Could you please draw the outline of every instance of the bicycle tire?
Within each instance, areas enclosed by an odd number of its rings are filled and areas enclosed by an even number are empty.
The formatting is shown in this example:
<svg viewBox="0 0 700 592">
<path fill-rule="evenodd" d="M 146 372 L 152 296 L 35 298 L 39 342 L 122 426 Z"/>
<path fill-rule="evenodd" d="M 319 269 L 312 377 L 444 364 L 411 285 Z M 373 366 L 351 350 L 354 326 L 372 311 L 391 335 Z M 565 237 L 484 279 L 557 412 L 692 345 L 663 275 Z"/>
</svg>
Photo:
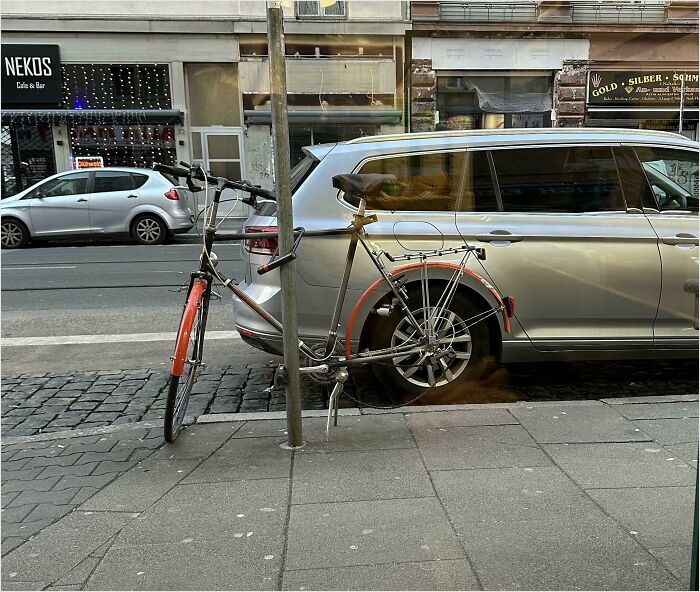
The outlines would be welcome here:
<svg viewBox="0 0 700 592">
<path fill-rule="evenodd" d="M 195 280 L 189 293 L 181 319 L 171 366 L 164 422 L 164 437 L 166 441 L 171 443 L 175 441 L 181 430 L 190 395 L 202 357 L 202 353 L 206 321 L 206 308 L 207 282 L 203 280 Z M 180 383 L 184 374 L 186 378 L 185 383 Z M 185 373 L 185 364 L 190 365 Z"/>
</svg>

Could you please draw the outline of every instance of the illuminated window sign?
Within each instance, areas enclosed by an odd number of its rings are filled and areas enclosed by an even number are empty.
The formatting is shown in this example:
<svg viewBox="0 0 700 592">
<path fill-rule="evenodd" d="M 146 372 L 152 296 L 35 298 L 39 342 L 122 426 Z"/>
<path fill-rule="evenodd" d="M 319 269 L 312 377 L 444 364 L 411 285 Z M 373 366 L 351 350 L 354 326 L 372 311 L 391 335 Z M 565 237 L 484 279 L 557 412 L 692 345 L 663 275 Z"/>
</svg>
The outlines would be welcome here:
<svg viewBox="0 0 700 592">
<path fill-rule="evenodd" d="M 75 168 L 77 169 L 100 168 L 104 166 L 103 158 L 99 156 L 87 156 L 83 157 L 75 157 Z"/>
</svg>

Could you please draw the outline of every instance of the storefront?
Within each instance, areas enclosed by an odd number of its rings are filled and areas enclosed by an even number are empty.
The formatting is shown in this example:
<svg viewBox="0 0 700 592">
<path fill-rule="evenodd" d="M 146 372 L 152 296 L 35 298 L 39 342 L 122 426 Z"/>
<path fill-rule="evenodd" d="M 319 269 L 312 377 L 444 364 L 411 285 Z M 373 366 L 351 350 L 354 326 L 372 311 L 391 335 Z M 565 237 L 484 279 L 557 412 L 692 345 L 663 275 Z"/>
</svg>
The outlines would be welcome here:
<svg viewBox="0 0 700 592">
<path fill-rule="evenodd" d="M 549 38 L 545 37 L 533 38 L 457 36 L 417 36 L 412 38 L 411 97 L 411 131 L 520 128 L 525 127 L 550 127 L 552 122 L 554 76 L 562 67 L 565 60 L 588 58 L 588 41 L 584 39 Z"/>
<path fill-rule="evenodd" d="M 76 158 L 92 157 L 106 166 L 150 167 L 155 162 L 175 162 L 176 126 L 181 121 L 182 113 L 171 108 L 169 64 L 61 64 L 58 46 L 3 45 L 3 55 L 14 54 L 23 68 L 10 71 L 6 60 L 3 69 L 2 157 L 2 196 L 11 195 L 56 172 L 76 167 Z M 33 53 L 44 70 L 33 69 L 29 80 L 23 83 L 17 79 L 27 77 L 25 62 Z"/>
<path fill-rule="evenodd" d="M 597 127 L 621 127 L 659 130 L 680 133 L 693 139 L 698 139 L 698 117 L 699 79 L 697 71 L 675 70 L 599 70 L 593 69 L 588 72 L 587 84 L 585 125 Z"/>
</svg>

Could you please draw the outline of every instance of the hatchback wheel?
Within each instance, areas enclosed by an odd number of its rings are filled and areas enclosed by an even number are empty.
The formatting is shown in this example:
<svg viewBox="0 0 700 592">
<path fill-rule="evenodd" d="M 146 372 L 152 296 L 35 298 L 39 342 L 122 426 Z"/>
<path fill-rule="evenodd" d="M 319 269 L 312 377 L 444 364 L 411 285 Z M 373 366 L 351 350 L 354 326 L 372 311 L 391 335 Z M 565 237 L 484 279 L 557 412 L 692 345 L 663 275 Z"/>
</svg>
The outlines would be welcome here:
<svg viewBox="0 0 700 592">
<path fill-rule="evenodd" d="M 375 372 L 387 388 L 410 395 L 417 395 L 429 390 L 433 396 L 448 395 L 453 397 L 456 391 L 462 391 L 465 399 L 469 398 L 469 384 L 481 373 L 483 360 L 491 353 L 491 337 L 486 321 L 473 322 L 473 318 L 483 311 L 468 297 L 458 291 L 447 308 L 438 314 L 433 307 L 428 309 L 428 315 L 436 340 L 436 355 L 426 357 L 416 354 L 399 357 L 388 363 L 377 363 L 374 367 Z M 374 334 L 373 349 L 396 347 L 418 343 L 417 332 L 407 315 L 397 307 L 390 316 L 383 319 Z M 409 295 L 409 307 L 416 321 L 423 326 L 427 326 L 420 289 Z M 442 291 L 440 285 L 430 289 L 430 303 L 437 303 Z"/>
<path fill-rule="evenodd" d="M 3 249 L 15 249 L 23 246 L 29 241 L 29 233 L 25 225 L 17 220 L 9 219 L 2 221 L 0 229 L 0 243 Z"/>
<path fill-rule="evenodd" d="M 136 219 L 132 226 L 132 233 L 135 240 L 142 244 L 151 245 L 160 244 L 164 242 L 167 236 L 167 231 L 164 223 L 158 217 L 150 215 L 145 215 Z"/>
</svg>

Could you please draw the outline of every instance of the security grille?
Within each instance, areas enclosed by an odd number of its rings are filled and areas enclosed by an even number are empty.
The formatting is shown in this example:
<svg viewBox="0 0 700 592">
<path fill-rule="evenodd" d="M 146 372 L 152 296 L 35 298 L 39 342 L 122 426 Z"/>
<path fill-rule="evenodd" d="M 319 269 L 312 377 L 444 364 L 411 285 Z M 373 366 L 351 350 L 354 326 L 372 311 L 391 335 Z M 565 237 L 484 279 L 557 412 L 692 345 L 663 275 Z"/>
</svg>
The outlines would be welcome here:
<svg viewBox="0 0 700 592">
<path fill-rule="evenodd" d="M 47 177 L 56 173 L 53 145 L 53 135 L 51 125 L 47 123 L 26 124 L 14 123 L 9 125 L 3 125 L 0 137 L 2 148 L 1 166 L 2 180 L 1 197 L 11 196 Z"/>
<path fill-rule="evenodd" d="M 346 13 L 345 6 L 346 2 L 343 0 L 338 0 L 334 2 L 319 0 L 301 0 L 296 3 L 298 17 L 344 17 Z"/>
</svg>

